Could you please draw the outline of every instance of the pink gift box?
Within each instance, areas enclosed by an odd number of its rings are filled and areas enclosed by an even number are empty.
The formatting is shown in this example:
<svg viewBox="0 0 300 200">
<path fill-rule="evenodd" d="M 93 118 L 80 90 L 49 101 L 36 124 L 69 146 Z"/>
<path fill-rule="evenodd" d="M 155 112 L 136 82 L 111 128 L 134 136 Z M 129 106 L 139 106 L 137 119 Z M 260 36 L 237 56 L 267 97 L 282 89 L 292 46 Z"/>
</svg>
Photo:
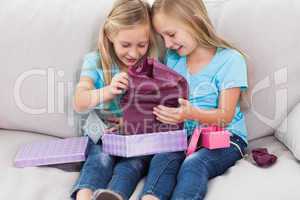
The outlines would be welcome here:
<svg viewBox="0 0 300 200">
<path fill-rule="evenodd" d="M 216 126 L 212 126 L 208 127 L 205 127 L 201 128 L 201 139 L 202 141 L 201 146 L 206 148 L 211 149 L 226 148 L 230 146 L 230 139 L 231 133 L 224 129 Z"/>
<path fill-rule="evenodd" d="M 230 139 L 231 133 L 224 129 L 216 126 L 210 126 L 208 127 L 196 128 L 193 133 L 189 142 L 188 149 L 187 147 L 186 155 L 188 156 L 195 152 L 199 147 L 204 147 L 210 149 L 226 148 L 230 146 Z"/>
</svg>

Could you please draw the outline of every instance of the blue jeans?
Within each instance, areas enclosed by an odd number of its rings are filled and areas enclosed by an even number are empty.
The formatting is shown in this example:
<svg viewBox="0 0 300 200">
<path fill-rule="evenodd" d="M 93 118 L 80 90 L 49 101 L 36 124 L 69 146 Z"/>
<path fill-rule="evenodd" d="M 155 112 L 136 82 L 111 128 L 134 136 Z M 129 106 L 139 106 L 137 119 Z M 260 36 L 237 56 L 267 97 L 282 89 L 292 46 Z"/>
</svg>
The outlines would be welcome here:
<svg viewBox="0 0 300 200">
<path fill-rule="evenodd" d="M 121 195 L 125 200 L 129 199 L 140 179 L 147 173 L 150 164 L 149 173 L 144 188 L 144 192 L 140 195 L 148 194 L 152 194 L 159 197 L 163 197 L 160 199 L 167 199 L 170 197 L 175 185 L 177 173 L 183 160 L 183 152 L 166 153 L 158 154 L 151 156 L 145 156 L 129 158 L 123 158 L 112 156 L 102 152 L 102 147 L 98 144 L 93 144 L 89 141 L 89 151 L 87 159 L 82 168 L 80 175 L 71 192 L 71 197 L 75 200 L 78 190 L 85 188 L 95 191 L 97 189 L 109 189 Z"/>
<path fill-rule="evenodd" d="M 222 174 L 229 168 L 234 165 L 236 161 L 240 160 L 242 156 L 238 148 L 232 144 L 229 148 L 225 148 L 212 150 L 202 148 L 185 159 L 182 164 L 177 177 L 177 184 L 174 190 L 171 200 L 200 200 L 204 199 L 207 189 L 208 180 Z M 239 146 L 243 154 L 245 153 L 245 149 L 247 145 L 240 137 L 236 136 L 232 136 L 230 140 Z"/>
<path fill-rule="evenodd" d="M 185 156 L 184 152 L 174 152 L 172 153 L 163 153 L 154 155 L 151 161 L 149 171 L 145 183 L 143 191 L 142 196 L 149 194 L 154 196 L 162 200 L 169 200 L 176 184 L 176 178 L 182 162 L 184 160 Z"/>
</svg>

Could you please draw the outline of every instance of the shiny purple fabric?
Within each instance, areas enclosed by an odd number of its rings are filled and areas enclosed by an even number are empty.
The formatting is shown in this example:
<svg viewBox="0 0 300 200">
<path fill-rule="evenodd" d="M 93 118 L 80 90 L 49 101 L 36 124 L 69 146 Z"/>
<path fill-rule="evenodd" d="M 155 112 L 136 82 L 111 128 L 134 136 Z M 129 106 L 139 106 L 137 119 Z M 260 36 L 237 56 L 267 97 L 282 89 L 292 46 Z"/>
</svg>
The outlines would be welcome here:
<svg viewBox="0 0 300 200">
<path fill-rule="evenodd" d="M 183 128 L 183 123 L 178 125 L 171 125 L 163 124 L 156 119 L 153 113 L 153 108 L 158 105 L 164 105 L 170 107 L 179 107 L 178 98 L 188 98 L 188 84 L 184 77 L 180 75 L 176 72 L 163 64 L 160 63 L 156 60 L 148 58 L 144 60 L 136 66 L 129 69 L 128 73 L 130 82 L 129 84 L 129 88 L 121 99 L 120 104 L 123 111 L 124 127 L 123 134 L 139 134 L 148 133 L 169 131 L 181 129 Z"/>
<path fill-rule="evenodd" d="M 265 148 L 257 148 L 252 150 L 252 156 L 257 165 L 261 167 L 268 167 L 272 165 L 276 162 L 277 158 L 275 155 L 271 154 L 269 154 L 267 149 Z"/>
</svg>

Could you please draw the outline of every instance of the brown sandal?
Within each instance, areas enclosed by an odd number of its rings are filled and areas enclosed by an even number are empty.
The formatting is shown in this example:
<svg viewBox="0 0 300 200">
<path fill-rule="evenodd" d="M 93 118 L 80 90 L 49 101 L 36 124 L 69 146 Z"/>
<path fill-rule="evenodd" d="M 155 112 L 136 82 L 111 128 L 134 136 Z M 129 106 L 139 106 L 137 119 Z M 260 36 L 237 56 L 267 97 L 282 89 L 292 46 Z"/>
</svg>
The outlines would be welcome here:
<svg viewBox="0 0 300 200">
<path fill-rule="evenodd" d="M 92 200 L 123 200 L 123 198 L 118 194 L 110 190 L 104 189 L 99 189 L 97 190 L 93 193 L 93 195 Z"/>
</svg>

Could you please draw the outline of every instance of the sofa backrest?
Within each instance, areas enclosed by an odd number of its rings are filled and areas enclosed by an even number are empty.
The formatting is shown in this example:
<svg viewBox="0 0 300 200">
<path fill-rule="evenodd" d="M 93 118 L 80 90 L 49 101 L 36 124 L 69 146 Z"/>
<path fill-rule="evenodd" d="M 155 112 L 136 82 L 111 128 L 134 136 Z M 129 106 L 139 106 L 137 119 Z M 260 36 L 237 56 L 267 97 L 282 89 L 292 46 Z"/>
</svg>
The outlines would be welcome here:
<svg viewBox="0 0 300 200">
<path fill-rule="evenodd" d="M 300 72 L 300 58 L 299 54 L 300 42 L 299 32 L 300 28 L 296 20 L 300 18 L 300 1 L 294 0 L 207 0 L 207 6 L 212 20 L 217 32 L 247 54 L 248 76 L 249 89 L 242 102 L 242 108 L 246 115 L 247 128 L 249 132 L 249 140 L 259 138 L 267 135 L 271 135 L 290 110 L 300 101 L 300 86 L 299 82 Z"/>
<path fill-rule="evenodd" d="M 43 0 L 1 0 L 0 3 L 0 56 L 1 60 L 0 75 L 0 128 L 31 131 L 63 137 L 76 136 L 78 129 L 78 118 L 74 113 L 72 107 L 72 97 L 74 89 L 82 63 L 83 56 L 90 51 L 95 49 L 98 38 L 98 31 L 102 22 L 104 17 L 111 7 L 112 1 L 88 0 L 90 1 L 55 0 L 51 1 Z"/>
<path fill-rule="evenodd" d="M 72 96 L 81 66 L 84 54 L 95 49 L 100 26 L 114 1 L 89 0 L 85 2 L 69 0 L 56 0 L 50 1 L 42 0 L 0 0 L 0 34 L 0 56 L 1 60 L 0 77 L 0 128 L 33 131 L 63 137 L 76 136 L 79 122 L 72 108 Z M 285 115 L 300 99 L 300 88 L 297 84 L 297 79 L 300 73 L 298 50 L 300 49 L 300 40 L 298 36 L 300 29 L 295 20 L 300 18 L 300 0 L 207 0 L 206 4 L 217 32 L 233 43 L 248 55 L 247 60 L 249 68 L 249 80 L 250 88 L 242 103 L 242 107 L 246 114 L 247 125 L 249 132 L 249 140 L 272 134 Z"/>
</svg>

